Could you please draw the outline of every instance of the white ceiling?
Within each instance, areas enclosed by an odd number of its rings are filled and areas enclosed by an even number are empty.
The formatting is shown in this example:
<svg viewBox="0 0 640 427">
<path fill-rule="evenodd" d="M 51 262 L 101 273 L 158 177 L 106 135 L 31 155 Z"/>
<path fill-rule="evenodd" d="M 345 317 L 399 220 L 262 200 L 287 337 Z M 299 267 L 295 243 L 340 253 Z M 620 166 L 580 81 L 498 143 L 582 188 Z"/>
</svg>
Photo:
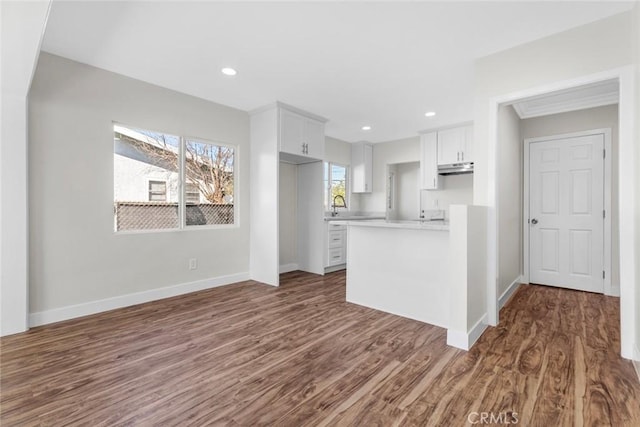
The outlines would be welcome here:
<svg viewBox="0 0 640 427">
<path fill-rule="evenodd" d="M 419 130 L 473 120 L 473 59 L 631 9 L 634 2 L 513 2 L 256 2 L 89 2 L 56 0 L 53 4 L 43 43 L 45 51 L 148 82 L 244 110 L 250 110 L 278 100 L 328 118 L 327 135 L 351 142 L 361 140 L 376 142 L 414 136 Z M 237 68 L 238 75 L 232 78 L 222 75 L 220 69 L 226 66 Z M 425 118 L 425 111 L 437 111 L 435 118 Z M 361 131 L 362 125 L 371 125 L 372 131 Z"/>
</svg>

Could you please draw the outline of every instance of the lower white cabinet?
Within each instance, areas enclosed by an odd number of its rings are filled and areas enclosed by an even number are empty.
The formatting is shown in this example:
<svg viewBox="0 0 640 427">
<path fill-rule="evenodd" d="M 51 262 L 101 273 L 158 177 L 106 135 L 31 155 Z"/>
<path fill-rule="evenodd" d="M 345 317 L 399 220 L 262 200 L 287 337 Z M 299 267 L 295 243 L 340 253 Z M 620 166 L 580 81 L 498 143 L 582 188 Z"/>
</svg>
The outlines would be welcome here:
<svg viewBox="0 0 640 427">
<path fill-rule="evenodd" d="M 327 222 L 325 267 L 333 267 L 346 264 L 347 231 L 347 226 L 343 224 L 332 224 L 331 222 Z"/>
</svg>

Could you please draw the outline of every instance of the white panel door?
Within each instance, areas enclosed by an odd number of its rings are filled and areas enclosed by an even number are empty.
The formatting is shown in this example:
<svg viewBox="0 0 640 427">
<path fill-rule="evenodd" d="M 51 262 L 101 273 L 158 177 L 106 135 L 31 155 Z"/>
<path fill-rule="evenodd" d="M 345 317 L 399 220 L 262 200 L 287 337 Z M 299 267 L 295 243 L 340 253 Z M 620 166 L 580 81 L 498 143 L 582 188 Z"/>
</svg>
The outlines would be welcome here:
<svg viewBox="0 0 640 427">
<path fill-rule="evenodd" d="M 530 240 L 530 282 L 580 290 L 604 293 L 603 271 L 604 267 L 604 161 L 603 157 L 604 135 L 601 134 L 531 143 L 529 160 L 530 166 L 529 220 Z"/>
</svg>

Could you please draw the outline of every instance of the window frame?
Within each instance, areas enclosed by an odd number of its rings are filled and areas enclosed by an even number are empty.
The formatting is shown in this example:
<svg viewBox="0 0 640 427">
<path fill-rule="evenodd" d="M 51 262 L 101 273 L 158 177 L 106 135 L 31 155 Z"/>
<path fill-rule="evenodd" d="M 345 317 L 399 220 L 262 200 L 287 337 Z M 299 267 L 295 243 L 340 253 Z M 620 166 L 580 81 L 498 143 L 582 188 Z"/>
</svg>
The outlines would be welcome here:
<svg viewBox="0 0 640 427">
<path fill-rule="evenodd" d="M 236 144 L 187 135 L 166 131 L 157 130 L 139 126 L 135 126 L 113 121 L 111 128 L 111 134 L 112 154 L 114 154 L 114 138 L 116 131 L 115 126 L 135 131 L 136 129 L 174 136 L 178 139 L 178 222 L 178 226 L 174 228 L 169 228 L 126 230 L 117 230 L 115 223 L 112 230 L 116 235 L 161 233 L 225 229 L 240 228 L 240 200 L 238 196 L 240 189 L 240 175 L 238 170 L 240 155 L 240 145 Z M 233 149 L 233 224 L 186 225 L 186 169 L 185 164 L 186 140 L 220 146 Z M 111 207 L 115 203 L 114 186 L 115 179 L 113 162 L 111 172 Z M 146 181 L 162 181 L 150 178 Z M 167 195 L 168 197 L 169 186 L 167 182 Z M 115 157 L 111 155 L 112 162 Z M 113 217 L 115 222 L 115 214 Z"/>
<path fill-rule="evenodd" d="M 323 161 L 323 168 L 328 166 L 328 177 L 327 181 L 328 185 L 324 190 L 328 190 L 327 193 L 327 197 L 324 201 L 325 213 L 329 213 L 333 211 L 332 203 L 334 199 L 331 197 L 332 181 L 332 170 L 331 166 L 333 165 L 341 167 L 345 169 L 345 202 L 347 206 L 346 208 L 342 207 L 337 207 L 337 212 L 349 212 L 351 204 L 350 197 L 350 169 L 349 165 L 342 164 L 337 162 L 329 161 Z M 323 175 L 323 186 L 325 181 Z M 324 169 L 323 172 L 324 175 Z"/>
</svg>

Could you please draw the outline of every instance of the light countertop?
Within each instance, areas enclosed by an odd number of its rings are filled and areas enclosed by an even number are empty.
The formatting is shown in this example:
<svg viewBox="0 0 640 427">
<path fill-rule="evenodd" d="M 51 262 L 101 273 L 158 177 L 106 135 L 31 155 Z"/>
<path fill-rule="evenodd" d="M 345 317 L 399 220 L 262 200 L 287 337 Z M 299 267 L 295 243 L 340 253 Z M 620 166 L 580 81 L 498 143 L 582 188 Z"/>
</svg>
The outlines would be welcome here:
<svg viewBox="0 0 640 427">
<path fill-rule="evenodd" d="M 340 215 L 333 217 L 325 217 L 324 220 L 333 222 L 336 221 L 343 221 L 341 222 L 350 221 L 358 221 L 379 220 L 383 220 L 386 218 L 383 216 L 361 215 L 354 215 L 350 216 L 346 215 L 341 216 Z"/>
<path fill-rule="evenodd" d="M 367 227 L 411 229 L 418 230 L 428 230 L 449 231 L 449 221 L 422 221 L 400 220 L 381 220 L 359 221 L 350 221 L 347 217 L 339 223 L 351 226 Z"/>
</svg>

